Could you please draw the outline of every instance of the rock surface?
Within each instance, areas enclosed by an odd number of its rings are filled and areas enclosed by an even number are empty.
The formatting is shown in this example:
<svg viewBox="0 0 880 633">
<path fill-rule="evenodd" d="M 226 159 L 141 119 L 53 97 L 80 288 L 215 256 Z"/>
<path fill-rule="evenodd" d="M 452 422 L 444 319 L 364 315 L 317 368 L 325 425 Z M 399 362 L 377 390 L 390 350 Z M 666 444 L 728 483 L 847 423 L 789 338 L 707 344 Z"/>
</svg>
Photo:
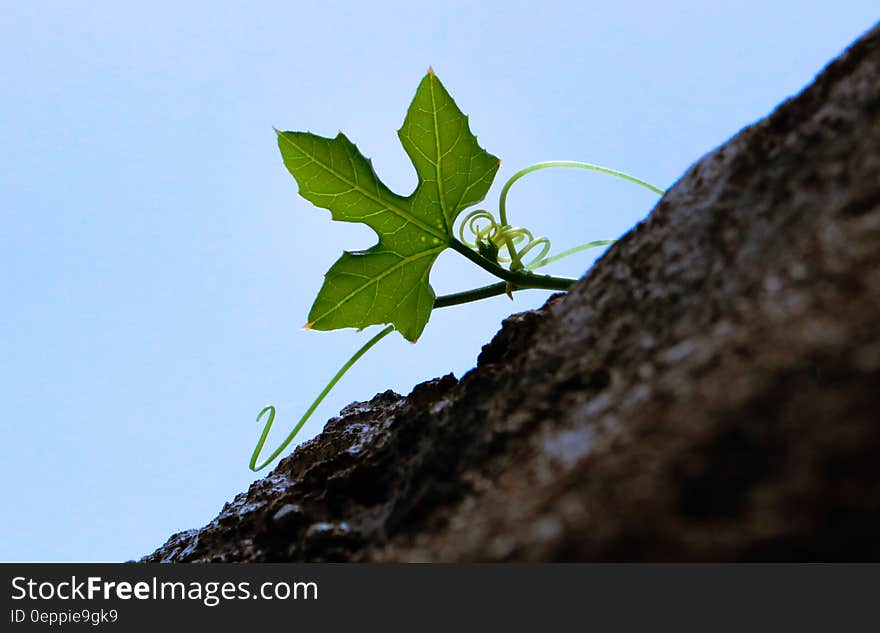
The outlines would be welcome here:
<svg viewBox="0 0 880 633">
<path fill-rule="evenodd" d="M 880 27 L 873 28 L 801 94 L 696 163 L 641 224 L 619 241 L 568 294 L 553 296 L 542 309 L 511 316 L 480 356 L 478 366 L 459 381 L 450 375 L 418 386 L 407 398 L 388 392 L 349 407 L 267 476 L 236 497 L 209 526 L 177 534 L 143 561 L 249 561 L 880 560 L 880 225 Z"/>
</svg>

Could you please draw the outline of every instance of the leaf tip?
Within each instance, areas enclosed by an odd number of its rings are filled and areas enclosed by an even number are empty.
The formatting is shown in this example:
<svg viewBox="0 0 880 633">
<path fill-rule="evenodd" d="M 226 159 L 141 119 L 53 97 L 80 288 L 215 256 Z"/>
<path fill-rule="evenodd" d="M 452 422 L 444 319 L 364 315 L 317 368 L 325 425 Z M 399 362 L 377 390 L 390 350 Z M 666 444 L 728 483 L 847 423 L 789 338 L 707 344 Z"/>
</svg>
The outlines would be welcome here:
<svg viewBox="0 0 880 633">
<path fill-rule="evenodd" d="M 432 66 L 429 66 L 428 71 L 427 71 L 429 76 L 434 77 L 435 75 L 435 73 Z"/>
<path fill-rule="evenodd" d="M 301 327 L 305 330 L 311 330 L 312 328 L 312 322 L 311 324 L 310 322 L 305 324 Z"/>
</svg>

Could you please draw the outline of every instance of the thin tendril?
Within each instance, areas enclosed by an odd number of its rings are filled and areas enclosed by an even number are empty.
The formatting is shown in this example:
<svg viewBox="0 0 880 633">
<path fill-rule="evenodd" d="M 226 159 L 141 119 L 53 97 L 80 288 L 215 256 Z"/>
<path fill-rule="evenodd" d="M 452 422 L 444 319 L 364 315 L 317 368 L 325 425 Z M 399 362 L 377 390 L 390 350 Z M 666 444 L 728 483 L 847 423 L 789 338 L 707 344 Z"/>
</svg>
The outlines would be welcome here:
<svg viewBox="0 0 880 633">
<path fill-rule="evenodd" d="M 560 260 L 571 255 L 593 248 L 613 244 L 616 240 L 599 240 L 577 246 L 545 259 L 542 259 L 534 263 L 527 266 L 528 270 L 534 270 Z"/>
<path fill-rule="evenodd" d="M 610 175 L 642 186 L 662 196 L 665 191 L 645 181 L 620 171 L 592 164 L 575 161 L 546 161 L 529 166 L 515 173 L 503 186 L 499 201 L 500 223 L 487 210 L 476 210 L 467 215 L 459 226 L 460 241 L 472 249 L 479 249 L 482 243 L 491 243 L 498 254 L 494 257 L 498 263 L 510 263 L 510 271 L 524 270 L 528 272 L 560 260 L 571 255 L 588 249 L 611 244 L 615 240 L 599 240 L 580 245 L 548 258 L 551 246 L 550 242 L 546 237 L 535 238 L 528 229 L 510 226 L 507 221 L 506 204 L 508 192 L 514 183 L 528 174 L 549 168 L 577 168 Z M 523 256 L 539 246 L 542 251 L 527 264 L 523 264 Z M 465 228 L 475 237 L 473 242 L 468 241 L 464 236 Z M 517 250 L 517 246 L 524 243 L 521 250 Z M 501 251 L 506 251 L 507 255 L 501 255 Z"/>
<path fill-rule="evenodd" d="M 620 171 L 593 164 L 576 161 L 546 161 L 531 165 L 515 173 L 504 185 L 501 192 L 499 202 L 499 216 L 503 225 L 507 225 L 506 204 L 506 199 L 509 191 L 513 184 L 526 175 L 533 172 L 553 168 L 577 168 L 614 176 L 634 183 L 646 188 L 659 195 L 663 195 L 665 191 L 645 181 Z"/>
<path fill-rule="evenodd" d="M 268 405 L 261 410 L 256 418 L 258 423 L 268 411 L 269 416 L 264 426 L 263 430 L 252 454 L 249 465 L 250 469 L 255 472 L 261 470 L 274 461 L 296 436 L 302 427 L 308 420 L 323 400 L 342 377 L 365 353 L 387 335 L 394 330 L 394 325 L 388 325 L 360 348 L 337 372 L 320 393 L 279 447 L 258 466 L 256 464 L 274 420 L 276 411 L 274 406 Z"/>
<path fill-rule="evenodd" d="M 490 242 L 499 250 L 494 259 L 499 263 L 511 263 L 511 270 L 526 269 L 542 260 L 549 253 L 550 243 L 548 239 L 543 237 L 536 239 L 529 229 L 507 226 L 498 224 L 494 217 L 487 210 L 476 210 L 467 215 L 459 227 L 459 233 L 460 241 L 472 249 L 479 249 L 480 244 Z M 512 265 L 514 261 L 520 261 L 524 255 L 536 247 L 542 247 L 540 252 L 528 266 L 521 266 Z M 517 255 L 517 260 L 501 254 L 503 249 L 510 249 L 511 244 L 515 245 L 523 242 L 527 243 Z M 465 236 L 466 228 L 473 236 L 473 241 L 469 241 Z M 485 226 L 482 221 L 486 222 Z"/>
</svg>

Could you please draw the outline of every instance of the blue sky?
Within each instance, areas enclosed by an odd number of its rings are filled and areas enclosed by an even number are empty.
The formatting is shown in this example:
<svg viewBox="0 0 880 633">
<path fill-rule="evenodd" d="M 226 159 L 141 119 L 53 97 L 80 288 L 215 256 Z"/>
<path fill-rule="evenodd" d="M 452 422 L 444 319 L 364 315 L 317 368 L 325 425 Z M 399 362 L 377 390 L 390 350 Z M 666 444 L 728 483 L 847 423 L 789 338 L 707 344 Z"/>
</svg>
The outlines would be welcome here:
<svg viewBox="0 0 880 633">
<path fill-rule="evenodd" d="M 5 507 L 0 525 L 0 560 L 129 560 L 148 553 L 173 532 L 202 525 L 256 477 L 245 466 L 260 429 L 253 418 L 264 403 L 278 406 L 278 435 L 284 433 L 336 369 L 370 334 L 347 331 L 319 333 L 300 329 L 325 272 L 343 250 L 369 247 L 376 239 L 365 226 L 335 223 L 296 195 L 296 185 L 281 164 L 272 127 L 307 130 L 328 136 L 345 130 L 393 190 L 408 194 L 416 177 L 395 135 L 419 80 L 431 64 L 487 149 L 505 161 L 486 204 L 496 206 L 499 187 L 516 169 L 541 160 L 568 159 L 604 163 L 668 188 L 694 161 L 804 87 L 822 67 L 878 19 L 877 1 L 852 2 L 473 2 L 273 3 L 175 2 L 5 3 L 0 24 L 0 145 L 2 308 L 0 312 L 0 403 L 4 425 L 0 482 Z M 505 315 L 540 305 L 547 293 L 534 291 L 435 313 L 417 346 L 389 337 L 351 371 L 304 430 L 303 440 L 315 435 L 342 406 L 391 387 L 401 393 L 437 374 L 467 372 Z M 657 198 L 631 185 L 584 172 L 534 174 L 512 189 L 510 219 L 552 239 L 557 251 L 593 239 L 619 237 L 647 214 Z M 446 252 L 435 267 L 431 282 L 440 295 L 491 281 L 461 257 Z M 590 266 L 593 255 L 561 261 L 551 273 L 579 276 Z"/>
</svg>

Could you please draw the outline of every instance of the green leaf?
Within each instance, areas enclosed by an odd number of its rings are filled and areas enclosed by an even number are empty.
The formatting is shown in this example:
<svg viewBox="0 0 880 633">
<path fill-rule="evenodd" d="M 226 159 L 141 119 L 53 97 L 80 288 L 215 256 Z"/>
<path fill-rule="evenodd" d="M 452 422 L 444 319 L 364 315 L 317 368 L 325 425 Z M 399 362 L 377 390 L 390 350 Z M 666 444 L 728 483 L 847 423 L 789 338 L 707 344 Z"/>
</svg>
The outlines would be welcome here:
<svg viewBox="0 0 880 633">
<path fill-rule="evenodd" d="M 468 121 L 431 70 L 420 83 L 398 135 L 418 174 L 418 184 L 413 193 L 405 197 L 390 191 L 379 179 L 370 162 L 342 132 L 332 139 L 303 132 L 278 132 L 278 143 L 285 165 L 299 185 L 299 194 L 317 206 L 329 209 L 333 220 L 365 223 L 378 234 L 378 243 L 365 251 L 345 252 L 326 274 L 324 283 L 310 311 L 307 326 L 321 331 L 349 327 L 361 329 L 374 324 L 392 324 L 407 340 L 416 341 L 431 315 L 435 294 L 428 281 L 431 268 L 438 255 L 452 242 L 454 222 L 462 210 L 484 199 L 501 161 L 481 148 L 469 128 Z"/>
</svg>

